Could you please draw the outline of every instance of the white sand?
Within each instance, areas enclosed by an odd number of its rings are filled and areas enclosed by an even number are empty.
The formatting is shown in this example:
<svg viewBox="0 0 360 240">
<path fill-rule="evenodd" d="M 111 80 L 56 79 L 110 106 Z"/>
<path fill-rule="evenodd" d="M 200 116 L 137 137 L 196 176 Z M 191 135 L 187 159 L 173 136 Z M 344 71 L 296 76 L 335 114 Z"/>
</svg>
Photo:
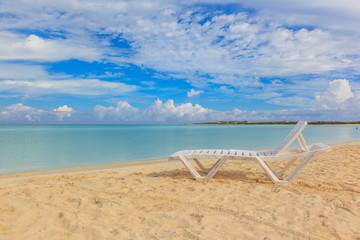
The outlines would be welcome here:
<svg viewBox="0 0 360 240">
<path fill-rule="evenodd" d="M 214 178 L 206 183 L 196 182 L 180 163 L 125 167 L 74 173 L 65 173 L 20 177 L 0 177 L 0 239 L 182 239 L 360 239 L 360 142 L 334 146 L 332 152 L 319 155 L 308 165 L 290 185 L 274 185 L 255 162 L 245 162 L 228 161 Z"/>
</svg>

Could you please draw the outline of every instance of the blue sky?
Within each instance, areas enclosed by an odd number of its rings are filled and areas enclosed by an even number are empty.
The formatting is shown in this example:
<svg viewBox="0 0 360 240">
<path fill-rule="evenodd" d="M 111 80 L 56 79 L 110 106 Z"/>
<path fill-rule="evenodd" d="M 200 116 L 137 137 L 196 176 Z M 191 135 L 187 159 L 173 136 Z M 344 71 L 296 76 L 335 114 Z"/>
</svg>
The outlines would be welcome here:
<svg viewBox="0 0 360 240">
<path fill-rule="evenodd" d="M 284 0 L 264 1 L 257 0 L 217 1 L 173 1 L 169 0 L 93 1 L 67 0 L 58 1 L 2 0 L 0 4 L 0 123 L 184 123 L 225 120 L 270 121 L 297 120 L 336 120 L 349 121 L 360 120 L 360 29 L 360 6 L 356 0 L 295 0 L 290 3 Z"/>
</svg>

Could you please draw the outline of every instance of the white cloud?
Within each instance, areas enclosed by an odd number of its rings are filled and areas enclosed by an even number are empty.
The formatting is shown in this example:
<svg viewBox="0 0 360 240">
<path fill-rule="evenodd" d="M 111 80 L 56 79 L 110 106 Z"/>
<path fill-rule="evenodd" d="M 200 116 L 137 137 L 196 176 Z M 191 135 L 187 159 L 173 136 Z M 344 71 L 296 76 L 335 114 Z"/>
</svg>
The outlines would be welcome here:
<svg viewBox="0 0 360 240">
<path fill-rule="evenodd" d="M 115 107 L 112 106 L 108 107 L 98 105 L 94 109 L 95 114 L 102 122 L 121 123 L 188 123 L 199 122 L 240 120 L 239 121 L 245 120 L 252 121 L 267 121 L 272 120 L 272 113 L 274 113 L 274 119 L 279 115 L 275 112 L 268 112 L 264 111 L 262 112 L 241 110 L 236 108 L 231 111 L 216 111 L 212 109 L 205 108 L 198 104 L 185 103 L 176 106 L 173 100 L 167 100 L 165 103 L 158 99 L 154 103 L 147 108 L 142 110 L 131 106 L 130 104 L 124 101 L 119 101 Z"/>
<path fill-rule="evenodd" d="M 73 108 L 69 107 L 66 105 L 62 106 L 61 106 L 58 108 L 53 110 L 58 117 L 60 121 L 61 119 L 62 121 L 62 119 L 71 117 L 71 115 L 76 111 Z"/>
<path fill-rule="evenodd" d="M 360 92 L 353 92 L 350 85 L 348 80 L 344 79 L 337 79 L 330 82 L 330 87 L 322 94 L 316 96 L 316 104 L 315 108 L 320 108 L 336 110 L 356 110 L 360 111 Z"/>
<path fill-rule="evenodd" d="M 159 99 L 145 109 L 141 109 L 131 106 L 127 101 L 118 101 L 115 106 L 104 106 L 98 105 L 91 111 L 76 111 L 72 108 L 65 105 L 52 110 L 38 109 L 18 103 L 8 106 L 4 106 L 0 107 L 0 123 L 188 123 L 201 122 L 224 121 L 290 121 L 305 120 L 309 121 L 313 120 L 346 121 L 357 121 L 360 117 L 360 93 L 356 93 L 353 97 L 344 101 L 341 106 L 337 105 L 328 105 L 316 108 L 311 108 L 283 110 L 248 111 L 235 108 L 230 111 L 217 111 L 209 108 L 205 108 L 198 104 L 185 103 L 179 105 L 175 105 L 173 99 L 163 102 Z"/>
<path fill-rule="evenodd" d="M 138 121 L 138 115 L 139 109 L 133 107 L 125 101 L 119 101 L 116 105 L 115 107 L 109 106 L 111 107 L 107 107 L 99 105 L 98 105 L 94 107 L 94 111 L 97 116 L 100 120 L 109 121 L 116 120 L 122 122 L 127 122 Z"/>
<path fill-rule="evenodd" d="M 287 0 L 275 0 L 271 1 L 255 0 L 249 1 L 241 0 L 236 2 L 243 4 L 244 7 L 252 8 L 261 11 L 262 14 L 273 19 L 276 19 L 288 25 L 312 26 L 316 25 L 326 29 L 331 29 L 332 31 L 336 31 L 343 34 L 345 33 L 358 34 L 360 33 L 359 29 L 357 25 L 360 19 L 360 7 L 357 0 L 335 0 L 331 1 L 321 0 L 299 0 L 293 1 L 289 5 Z"/>
<path fill-rule="evenodd" d="M 27 36 L 14 34 L 0 31 L 0 60 L 30 60 L 46 62 L 51 62 L 72 59 L 77 59 L 91 62 L 100 59 L 102 54 L 96 47 L 89 46 L 79 43 L 74 40 L 61 38 L 55 39 L 45 39 L 33 34 Z"/>
<path fill-rule="evenodd" d="M 295 106 L 301 108 L 310 108 L 313 102 L 313 100 L 312 99 L 296 96 L 292 96 L 294 97 L 278 97 L 272 98 L 266 102 L 269 103 L 282 106 Z M 273 95 L 276 96 L 276 94 Z"/>
<path fill-rule="evenodd" d="M 108 122 L 139 122 L 152 123 L 181 122 L 186 122 L 200 120 L 205 120 L 209 114 L 215 111 L 204 108 L 197 104 L 193 105 L 189 103 L 182 104 L 178 106 L 175 106 L 173 100 L 169 100 L 164 103 L 158 99 L 151 105 L 147 108 L 143 110 L 136 108 L 132 106 L 127 102 L 123 101 L 118 102 L 115 107 L 112 106 L 108 107 L 97 105 L 94 109 L 95 114 L 97 115 L 99 119 Z"/>
<path fill-rule="evenodd" d="M 310 105 L 303 109 L 283 110 L 251 111 L 242 110 L 236 108 L 230 111 L 218 111 L 211 109 L 202 107 L 201 105 L 188 103 L 181 104 L 176 106 L 173 100 L 168 100 L 165 103 L 158 99 L 151 105 L 143 110 L 133 107 L 127 102 L 123 101 L 119 101 L 116 106 L 107 107 L 98 105 L 94 109 L 95 116 L 102 122 L 115 123 L 189 123 L 200 122 L 223 121 L 282 121 L 287 121 L 291 120 L 296 121 L 301 119 L 310 121 L 313 120 L 329 120 L 352 121 L 357 120 L 360 116 L 360 105 L 357 110 L 351 109 L 336 111 L 329 109 L 312 109 Z"/>
<path fill-rule="evenodd" d="M 187 97 L 191 97 L 196 96 L 203 93 L 205 92 L 203 90 L 199 90 L 197 91 L 193 89 L 192 89 L 188 92 L 187 93 Z"/>
<path fill-rule="evenodd" d="M 202 79 L 194 76 L 198 73 L 212 74 L 213 78 L 205 78 L 204 81 L 209 82 L 228 84 L 235 86 L 243 85 L 245 76 L 281 76 L 305 74 L 319 74 L 334 70 L 338 70 L 357 66 L 349 55 L 354 53 L 360 47 L 352 45 L 353 39 L 339 36 L 324 29 L 309 29 L 290 30 L 279 23 L 264 19 L 259 16 L 249 17 L 245 13 L 231 14 L 224 14 L 210 18 L 204 24 L 203 22 L 209 14 L 193 13 L 189 15 L 175 15 L 169 16 L 160 11 L 155 18 L 143 20 L 141 24 L 135 24 L 131 29 L 125 29 L 124 36 L 133 41 L 136 47 L 136 54 L 127 60 L 138 65 L 144 65 L 160 71 L 175 72 L 181 72 L 190 75 L 189 80 L 196 83 Z M 256 84 L 256 81 L 245 82 L 248 86 Z"/>
<path fill-rule="evenodd" d="M 20 103 L 18 104 L 14 104 L 9 106 L 1 107 L 0 110 L 0 122 L 10 123 L 25 122 L 38 122 L 41 120 L 41 116 L 44 112 L 44 110 L 36 109 L 32 107 L 26 106 Z"/>
<path fill-rule="evenodd" d="M 131 92 L 136 91 L 138 87 L 134 85 L 130 85 L 116 81 L 111 82 L 97 79 L 78 79 L 70 75 L 60 74 L 49 74 L 42 65 L 27 64 L 5 63 L 0 63 L 0 93 L 5 92 L 20 94 L 28 98 L 34 96 L 58 94 L 72 95 L 95 96 L 105 95 L 110 96 L 116 96 L 125 94 Z"/>
<path fill-rule="evenodd" d="M 327 88 L 322 86 L 325 85 L 324 80 L 321 79 L 317 79 L 313 81 L 303 82 L 298 86 L 278 85 L 279 88 L 273 87 L 272 92 L 264 91 L 266 92 L 253 95 L 246 97 L 253 99 L 264 99 L 268 103 L 283 106 L 291 106 L 296 107 L 305 111 L 312 109 L 318 111 L 328 110 L 332 111 L 339 110 L 349 111 L 356 110 L 360 110 L 360 91 L 352 91 L 349 81 L 346 79 L 337 79 L 326 83 Z M 284 87 L 287 88 L 288 93 L 293 93 L 295 96 L 287 96 L 278 92 L 282 92 Z M 332 116 L 336 119 L 336 113 Z M 299 94 L 295 92 L 299 90 Z M 307 89 L 311 89 L 308 92 Z"/>
<path fill-rule="evenodd" d="M 50 80 L 38 81 L 16 80 L 6 80 L 0 81 L 0 91 L 7 91 L 16 93 L 20 93 L 28 95 L 36 95 L 34 96 L 43 95 L 61 94 L 72 95 L 87 95 L 91 96 L 106 95 L 120 95 L 128 92 L 135 91 L 137 87 L 132 85 L 127 85 L 123 83 L 103 81 L 95 79 L 74 79 L 70 80 Z"/>
<path fill-rule="evenodd" d="M 179 120 L 185 122 L 193 121 L 202 120 L 206 119 L 207 115 L 213 112 L 213 110 L 207 109 L 197 104 L 193 105 L 189 103 L 182 104 L 176 107 L 173 100 L 169 100 L 164 103 L 161 100 L 157 99 L 154 103 L 142 112 L 145 118 L 143 119 L 152 119 L 156 122 L 178 122 Z"/>
<path fill-rule="evenodd" d="M 43 66 L 31 64 L 19 63 L 6 63 L 0 62 L 0 79 L 8 79 L 6 80 L 13 79 L 22 79 L 20 80 L 27 79 L 45 79 L 49 77 L 48 73 L 45 70 Z"/>
<path fill-rule="evenodd" d="M 75 79 L 71 76 L 53 76 L 47 72 L 46 68 L 35 64 L 73 59 L 87 61 L 112 62 L 120 65 L 131 64 L 158 71 L 159 76 L 184 79 L 195 88 L 205 88 L 212 84 L 224 92 L 241 92 L 242 96 L 249 96 L 255 93 L 258 97 L 274 104 L 282 104 L 284 99 L 288 105 L 305 107 L 314 96 L 314 91 L 321 92 L 326 86 L 324 80 L 318 82 L 299 79 L 299 75 L 316 74 L 324 79 L 330 73 L 340 75 L 336 78 L 344 78 L 343 73 L 360 74 L 360 46 L 358 42 L 360 31 L 357 25 L 360 20 L 360 7 L 356 0 L 336 0 L 331 2 L 322 0 L 296 0 L 289 4 L 285 0 L 263 1 L 258 0 L 248 1 L 243 0 L 181 1 L 164 0 L 148 1 L 143 0 L 123 1 L 95 1 L 65 0 L 61 2 L 21 0 L 17 1 L 3 0 L 1 6 L 2 13 L 0 24 L 0 59 L 8 63 L 0 63 L 0 90 L 27 95 L 63 94 L 95 96 L 102 95 L 117 95 L 138 90 L 135 86 L 114 82 L 108 82 L 95 79 Z M 349 103 L 357 104 L 358 94 L 352 91 L 353 97 L 342 101 L 344 92 L 333 95 L 329 93 L 325 97 L 319 95 L 318 104 L 329 109 L 354 109 Z M 226 7 L 227 3 L 237 4 L 249 9 L 256 9 L 250 13 L 241 10 L 229 12 L 213 11 L 210 5 Z M 165 119 L 177 118 L 176 112 L 179 107 L 167 102 L 159 104 L 158 111 L 171 112 Z M 283 84 L 275 85 L 261 81 L 262 78 L 285 77 Z M 114 116 L 113 111 L 117 106 L 112 109 L 101 109 L 107 114 Z M 119 108 L 119 114 L 125 110 L 132 111 L 131 106 Z M 332 104 L 327 103 L 330 95 L 336 99 Z M 184 111 L 196 107 L 184 105 Z M 300 101 L 303 105 L 295 105 Z"/>
<path fill-rule="evenodd" d="M 58 107 L 60 108 L 54 109 L 54 111 L 61 112 L 72 112 L 75 110 L 73 108 L 69 107 L 66 105 L 62 106 Z"/>
<path fill-rule="evenodd" d="M 247 96 L 247 98 L 252 99 L 265 99 L 263 100 L 278 98 L 276 97 L 280 97 L 283 95 L 274 91 L 272 92 L 268 91 L 270 92 L 265 91 L 265 92 L 256 93 L 249 96 Z"/>
<path fill-rule="evenodd" d="M 359 21 L 360 12 L 357 2 L 352 0 L 326 2 L 322 1 L 298 0 L 288 4 L 283 0 L 265 1 L 188 1 L 181 2 L 168 0 L 150 2 L 145 0 L 121 1 L 64 1 L 60 3 L 29 1 L 15 2 L 8 0 L 2 2 L 2 11 L 10 13 L 12 17 L 2 19 L 2 27 L 8 29 L 37 29 L 50 32 L 54 37 L 50 39 L 41 38 L 35 34 L 21 37 L 7 32 L 3 33 L 2 50 L 4 59 L 30 59 L 46 61 L 74 58 L 90 61 L 97 59 L 105 59 L 119 64 L 130 63 L 181 76 L 187 75 L 191 83 L 198 86 L 209 82 L 227 84 L 233 86 L 256 86 L 257 82 L 248 76 L 283 76 L 305 74 L 321 74 L 351 68 L 360 73 L 358 37 L 360 33 L 356 25 Z M 226 6 L 228 2 L 257 10 L 250 15 L 246 12 L 228 13 L 209 11 L 210 4 Z M 111 46 L 110 41 L 117 42 L 126 42 L 132 48 Z M 198 74 L 211 75 L 212 77 L 198 78 Z M 344 32 L 342 27 L 352 26 Z M 100 32 L 101 37 L 94 35 Z M 23 6 L 18 9 L 17 4 Z"/>
<path fill-rule="evenodd" d="M 230 88 L 226 86 L 221 86 L 220 88 L 219 86 L 219 91 L 222 92 L 227 95 L 233 95 L 235 93 L 234 89 Z"/>
<path fill-rule="evenodd" d="M 330 85 L 329 94 L 334 96 L 337 103 L 341 103 L 353 97 L 353 96 L 350 85 L 349 86 L 349 81 L 345 79 L 339 79 L 331 82 Z"/>
<path fill-rule="evenodd" d="M 21 103 L 17 103 L 19 104 L 15 104 L 7 106 L 0 106 L 0 123 L 59 123 L 63 122 L 63 120 L 67 118 L 71 118 L 76 111 L 72 108 L 67 106 L 68 105 L 61 106 L 55 109 L 38 109 L 33 107 L 27 106 Z"/>
</svg>

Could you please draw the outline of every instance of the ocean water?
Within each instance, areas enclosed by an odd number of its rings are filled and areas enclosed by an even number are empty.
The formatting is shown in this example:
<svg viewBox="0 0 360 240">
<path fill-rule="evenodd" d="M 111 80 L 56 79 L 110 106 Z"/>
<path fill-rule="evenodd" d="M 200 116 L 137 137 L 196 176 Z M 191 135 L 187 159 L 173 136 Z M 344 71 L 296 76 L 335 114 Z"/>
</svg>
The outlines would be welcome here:
<svg viewBox="0 0 360 240">
<path fill-rule="evenodd" d="M 54 169 L 108 164 L 166 158 L 174 152 L 179 150 L 204 148 L 258 150 L 274 148 L 287 134 L 293 126 L 289 125 L 48 125 L 44 126 L 40 125 L 16 125 L 0 125 L 0 174 Z M 308 144 L 319 142 L 330 144 L 335 144 L 354 141 L 360 141 L 360 126 L 338 125 L 330 125 L 314 126 L 310 125 L 305 128 L 303 134 Z"/>
</svg>

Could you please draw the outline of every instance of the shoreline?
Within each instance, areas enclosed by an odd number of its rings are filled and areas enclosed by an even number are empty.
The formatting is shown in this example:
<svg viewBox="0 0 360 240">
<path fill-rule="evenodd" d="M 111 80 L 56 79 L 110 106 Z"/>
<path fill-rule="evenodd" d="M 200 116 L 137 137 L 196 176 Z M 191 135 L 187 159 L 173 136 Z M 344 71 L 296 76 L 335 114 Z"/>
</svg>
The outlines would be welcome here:
<svg viewBox="0 0 360 240">
<path fill-rule="evenodd" d="M 39 176 L 43 176 L 64 174 L 81 173 L 101 171 L 105 171 L 123 168 L 130 168 L 151 166 L 160 164 L 168 164 L 175 163 L 181 161 L 170 161 L 166 158 L 161 158 L 157 159 L 146 159 L 138 161 L 121 162 L 117 163 L 107 164 L 103 164 L 84 166 L 77 166 L 66 168 L 60 168 L 50 169 L 35 171 L 27 171 L 15 173 L 10 173 L 0 174 L 0 182 L 2 178 L 3 179 L 18 178 L 23 178 Z M 337 144 L 327 144 L 332 147 L 356 144 L 360 144 L 360 141 L 351 141 Z"/>
<path fill-rule="evenodd" d="M 62 174 L 81 173 L 90 172 L 103 171 L 122 168 L 144 166 L 170 163 L 164 158 L 159 159 L 154 159 L 138 161 L 134 161 L 118 163 L 110 164 L 104 164 L 84 166 L 78 166 L 66 168 L 58 168 L 45 170 L 33 171 L 27 171 L 15 173 L 8 173 L 0 174 L 0 180 L 6 178 L 6 179 L 11 178 L 23 178 L 37 176 L 42 176 Z"/>
</svg>

